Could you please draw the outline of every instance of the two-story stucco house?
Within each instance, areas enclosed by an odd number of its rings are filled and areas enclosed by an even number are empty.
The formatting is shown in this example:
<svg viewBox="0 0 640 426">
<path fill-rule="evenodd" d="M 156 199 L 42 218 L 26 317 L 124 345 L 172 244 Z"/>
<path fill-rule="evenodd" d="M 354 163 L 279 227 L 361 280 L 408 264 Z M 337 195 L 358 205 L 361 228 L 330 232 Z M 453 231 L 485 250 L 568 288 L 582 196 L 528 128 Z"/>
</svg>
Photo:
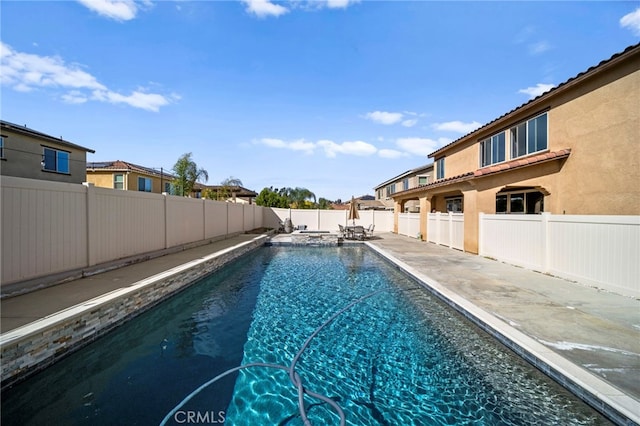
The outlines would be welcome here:
<svg viewBox="0 0 640 426">
<path fill-rule="evenodd" d="M 394 193 L 396 217 L 408 201 L 417 200 L 420 204 L 422 235 L 426 235 L 427 215 L 433 209 L 446 213 L 455 204 L 464 214 L 464 250 L 478 253 L 478 213 L 531 214 L 542 213 L 584 215 L 640 215 L 640 44 L 630 47 L 478 129 L 430 154 L 435 163 L 435 180 L 428 185 Z"/>
<path fill-rule="evenodd" d="M 434 167 L 433 162 L 429 164 L 409 170 L 386 181 L 374 187 L 375 195 L 375 200 L 379 201 L 387 210 L 392 210 L 394 207 L 393 195 L 397 192 L 405 191 L 427 185 L 433 181 L 433 173 Z M 419 203 L 416 201 L 409 200 L 403 204 L 403 212 L 419 212 Z"/>
<path fill-rule="evenodd" d="M 114 161 L 96 162 L 86 163 L 87 181 L 98 187 L 135 191 L 158 193 L 171 193 L 171 181 L 175 178 L 163 170 L 158 170 L 142 166 L 119 160 Z"/>
<path fill-rule="evenodd" d="M 86 181 L 86 155 L 95 151 L 59 138 L 16 124 L 0 120 L 0 175 L 72 183 L 81 183 Z"/>
</svg>

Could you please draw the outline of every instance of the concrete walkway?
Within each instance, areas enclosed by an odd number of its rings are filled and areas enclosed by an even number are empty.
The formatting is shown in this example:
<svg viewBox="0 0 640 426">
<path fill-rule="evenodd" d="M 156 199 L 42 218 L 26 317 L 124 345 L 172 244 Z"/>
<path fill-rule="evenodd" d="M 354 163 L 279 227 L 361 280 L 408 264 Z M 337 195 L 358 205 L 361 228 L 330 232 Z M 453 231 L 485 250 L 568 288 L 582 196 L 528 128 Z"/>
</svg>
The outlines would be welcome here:
<svg viewBox="0 0 640 426">
<path fill-rule="evenodd" d="M 633 420 L 638 424 L 640 417 L 640 300 L 603 291 L 578 283 L 554 277 L 440 246 L 393 234 L 383 234 L 380 239 L 371 240 L 370 244 L 390 257 L 406 270 L 503 335 L 530 350 L 539 358 L 549 358 L 552 365 L 568 377 L 589 387 L 599 396 L 610 392 L 614 403 L 625 405 Z M 610 384 L 613 389 L 604 389 Z"/>
<path fill-rule="evenodd" d="M 562 370 L 579 383 L 586 383 L 593 393 L 604 394 L 606 400 L 629 415 L 636 423 L 640 423 L 640 300 L 605 292 L 577 283 L 553 277 L 395 234 L 385 233 L 376 235 L 368 244 L 431 287 L 495 329 L 502 335 L 522 344 L 542 359 L 547 358 L 554 367 Z M 64 309 L 117 289 L 126 287 L 143 279 L 198 258 L 252 239 L 256 235 L 242 235 L 41 290 L 0 300 L 2 334 Z"/>
<path fill-rule="evenodd" d="M 132 284 L 175 267 L 250 240 L 257 236 L 249 234 L 242 234 L 231 238 L 218 241 L 205 245 L 170 254 L 87 277 L 20 295 L 6 298 L 0 299 L 0 332 L 4 333 L 68 308 L 115 290 L 128 287 Z"/>
</svg>

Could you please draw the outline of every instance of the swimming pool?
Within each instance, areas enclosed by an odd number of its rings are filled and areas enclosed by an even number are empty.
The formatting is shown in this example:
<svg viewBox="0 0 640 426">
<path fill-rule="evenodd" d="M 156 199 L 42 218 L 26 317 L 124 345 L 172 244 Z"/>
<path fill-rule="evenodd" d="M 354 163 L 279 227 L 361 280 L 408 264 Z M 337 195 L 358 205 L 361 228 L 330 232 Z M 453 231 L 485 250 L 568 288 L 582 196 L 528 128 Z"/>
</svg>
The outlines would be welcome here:
<svg viewBox="0 0 640 426">
<path fill-rule="evenodd" d="M 186 397 L 210 379 L 233 368 L 255 362 L 289 366 L 309 337 L 318 330 L 294 368 L 305 388 L 334 400 L 344 413 L 348 424 L 608 424 L 600 415 L 437 300 L 434 296 L 365 247 L 346 246 L 335 248 L 313 247 L 266 247 L 253 252 L 5 393 L 2 397 L 2 424 L 158 424 Z M 264 367 L 253 367 L 231 374 L 203 389 L 169 418 L 168 424 L 185 424 L 190 419 L 205 422 L 246 425 L 302 424 L 296 388 L 292 384 L 287 371 Z M 339 424 L 338 410 L 322 400 L 304 396 L 304 407 L 312 425 Z M 347 308 L 330 322 L 333 315 Z"/>
</svg>

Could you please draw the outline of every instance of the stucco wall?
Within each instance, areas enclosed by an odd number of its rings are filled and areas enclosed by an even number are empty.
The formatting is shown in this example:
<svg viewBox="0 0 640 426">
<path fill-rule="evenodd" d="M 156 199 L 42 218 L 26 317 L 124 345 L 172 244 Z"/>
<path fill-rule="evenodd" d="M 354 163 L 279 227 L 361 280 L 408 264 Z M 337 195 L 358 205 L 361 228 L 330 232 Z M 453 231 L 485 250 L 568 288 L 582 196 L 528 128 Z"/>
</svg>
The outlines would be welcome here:
<svg viewBox="0 0 640 426">
<path fill-rule="evenodd" d="M 4 137 L 5 160 L 0 163 L 2 175 L 69 183 L 81 183 L 86 181 L 86 152 L 47 140 L 43 140 L 18 133 L 3 127 L 1 132 Z M 41 164 L 44 146 L 62 151 L 69 152 L 69 174 L 45 171 Z"/>
<path fill-rule="evenodd" d="M 551 149 L 571 148 L 571 154 L 554 184 L 558 195 L 553 213 L 619 215 L 635 215 L 640 214 L 640 71 L 635 71 L 605 85 L 595 88 L 582 96 L 553 108 L 549 113 L 550 130 L 549 135 Z M 612 77 L 606 75 L 600 81 Z"/>
<path fill-rule="evenodd" d="M 475 171 L 479 168 L 479 140 L 506 130 L 507 161 L 509 161 L 509 130 L 512 126 L 544 111 L 548 113 L 548 151 L 571 149 L 570 156 L 565 160 L 543 163 L 474 180 L 479 192 L 477 210 L 486 213 L 495 213 L 495 192 L 506 186 L 541 186 L 549 192 L 544 201 L 544 211 L 559 214 L 639 215 L 640 210 L 640 153 L 638 142 L 640 135 L 640 75 L 638 61 L 630 61 L 625 65 L 603 70 L 588 81 L 567 88 L 557 96 L 549 98 L 546 102 L 526 108 L 497 124 L 479 132 L 471 139 L 447 150 L 445 164 L 446 178 Z M 433 204 L 435 208 L 442 210 L 444 201 L 438 196 Z M 453 187 L 433 189 L 435 194 L 450 191 Z M 469 200 L 465 199 L 465 210 L 471 208 Z"/>
</svg>

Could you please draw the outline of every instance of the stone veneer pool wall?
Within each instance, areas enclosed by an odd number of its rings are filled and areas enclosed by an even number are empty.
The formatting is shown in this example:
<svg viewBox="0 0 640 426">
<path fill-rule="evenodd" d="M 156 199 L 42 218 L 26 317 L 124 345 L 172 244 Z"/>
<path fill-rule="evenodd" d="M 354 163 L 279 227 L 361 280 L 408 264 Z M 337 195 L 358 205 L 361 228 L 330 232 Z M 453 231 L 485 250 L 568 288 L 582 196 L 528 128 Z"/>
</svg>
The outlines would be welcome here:
<svg viewBox="0 0 640 426">
<path fill-rule="evenodd" d="M 64 356 L 88 344 L 125 321 L 149 309 L 177 292 L 186 288 L 200 279 L 239 257 L 264 245 L 266 241 L 266 236 L 259 236 L 251 240 L 187 263 L 135 283 L 130 286 L 116 290 L 6 333 L 0 336 L 1 384 L 2 389 L 21 381 L 52 364 Z"/>
</svg>

